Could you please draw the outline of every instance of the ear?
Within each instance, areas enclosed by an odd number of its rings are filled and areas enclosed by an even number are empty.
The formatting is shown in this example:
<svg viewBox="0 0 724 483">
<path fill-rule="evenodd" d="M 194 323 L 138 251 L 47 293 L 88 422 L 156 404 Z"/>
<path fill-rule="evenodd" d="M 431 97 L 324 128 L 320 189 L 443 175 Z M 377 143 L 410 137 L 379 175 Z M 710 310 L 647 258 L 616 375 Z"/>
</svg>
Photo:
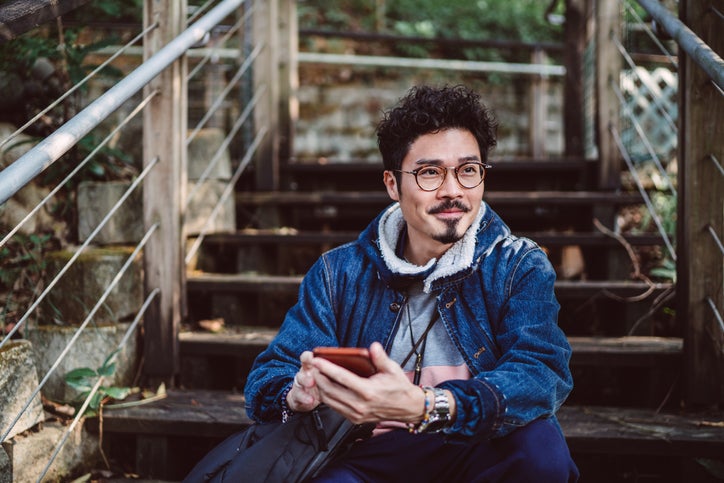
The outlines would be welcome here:
<svg viewBox="0 0 724 483">
<path fill-rule="evenodd" d="M 393 201 L 399 201 L 399 194 L 397 182 L 397 179 L 392 171 L 386 170 L 383 174 L 383 181 L 387 190 L 388 194 Z"/>
</svg>

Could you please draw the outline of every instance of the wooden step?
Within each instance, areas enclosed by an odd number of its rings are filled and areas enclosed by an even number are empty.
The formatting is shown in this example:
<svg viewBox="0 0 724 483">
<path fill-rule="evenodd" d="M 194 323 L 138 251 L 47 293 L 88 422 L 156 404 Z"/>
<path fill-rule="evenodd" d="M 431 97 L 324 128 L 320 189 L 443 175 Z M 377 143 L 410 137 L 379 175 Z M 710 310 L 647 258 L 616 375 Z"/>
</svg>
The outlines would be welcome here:
<svg viewBox="0 0 724 483">
<path fill-rule="evenodd" d="M 385 191 L 348 191 L 344 192 L 328 191 L 280 191 L 262 192 L 246 191 L 236 193 L 236 199 L 237 205 L 293 206 L 308 205 L 364 205 L 368 207 L 384 207 L 392 202 Z M 585 205 L 604 204 L 614 206 L 619 206 L 642 203 L 641 194 L 632 192 L 594 191 L 499 191 L 491 190 L 485 192 L 485 198 L 493 207 L 501 205 L 536 207 L 542 205 Z"/>
<path fill-rule="evenodd" d="M 247 229 L 229 233 L 213 233 L 206 236 L 204 242 L 206 246 L 225 245 L 252 245 L 259 244 L 290 245 L 320 245 L 337 246 L 357 239 L 360 232 L 352 231 L 331 232 L 315 231 L 302 231 L 291 229 Z M 621 246 L 619 241 L 602 233 L 565 233 L 543 232 L 522 232 L 515 235 L 528 238 L 543 246 Z M 662 237 L 658 234 L 648 233 L 641 234 L 622 234 L 623 238 L 632 246 L 658 246 L 663 245 Z"/>
<path fill-rule="evenodd" d="M 676 338 L 631 336 L 617 337 L 588 337 L 570 336 L 568 339 L 573 351 L 571 365 L 598 365 L 640 367 L 676 367 L 681 361 L 683 346 L 682 339 Z M 230 328 L 225 332 L 215 333 L 194 331 L 180 332 L 179 337 L 180 351 L 181 355 L 203 356 L 211 354 L 218 356 L 256 355 L 266 348 L 277 333 L 277 329 L 272 327 L 258 327 L 242 326 Z"/>
<path fill-rule="evenodd" d="M 563 406 L 558 413 L 558 417 L 572 453 L 643 454 L 720 458 L 724 451 L 724 416 L 721 412 L 669 414 L 643 409 L 631 408 L 584 406 Z M 165 399 L 148 404 L 120 409 L 105 409 L 103 420 L 104 435 L 127 434 L 138 438 L 182 436 L 197 437 L 215 437 L 220 440 L 251 424 L 244 411 L 244 397 L 240 394 L 210 391 L 170 390 Z"/>
<path fill-rule="evenodd" d="M 550 189 L 584 189 L 595 184 L 597 161 L 579 158 L 541 159 L 519 158 L 503 158 L 492 161 L 493 167 L 488 170 L 487 183 L 493 189 L 515 189 L 519 190 Z M 289 188 L 304 190 L 316 190 L 333 186 L 337 189 L 379 190 L 382 186 L 382 160 L 348 160 L 341 162 L 326 158 L 322 160 L 292 160 L 281 168 Z"/>
<path fill-rule="evenodd" d="M 187 291 L 192 292 L 242 292 L 251 293 L 274 292 L 297 292 L 303 276 L 299 275 L 288 276 L 255 274 L 229 274 L 190 272 L 187 279 Z M 585 298 L 606 292 L 619 297 L 631 297 L 650 292 L 649 296 L 655 296 L 671 289 L 673 284 L 669 283 L 654 283 L 650 285 L 643 282 L 631 281 L 570 281 L 560 280 L 555 283 L 556 295 L 560 298 Z"/>
</svg>

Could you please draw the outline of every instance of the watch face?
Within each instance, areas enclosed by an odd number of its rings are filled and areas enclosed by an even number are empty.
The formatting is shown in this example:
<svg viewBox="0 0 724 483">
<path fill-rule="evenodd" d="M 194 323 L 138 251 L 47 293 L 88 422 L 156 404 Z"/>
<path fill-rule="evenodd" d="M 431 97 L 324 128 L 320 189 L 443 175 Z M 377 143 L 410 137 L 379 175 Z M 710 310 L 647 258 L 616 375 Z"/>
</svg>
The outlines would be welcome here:
<svg viewBox="0 0 724 483">
<path fill-rule="evenodd" d="M 447 419 L 437 418 L 430 421 L 424 431 L 430 433 L 438 432 L 442 430 L 446 427 L 448 423 Z"/>
</svg>

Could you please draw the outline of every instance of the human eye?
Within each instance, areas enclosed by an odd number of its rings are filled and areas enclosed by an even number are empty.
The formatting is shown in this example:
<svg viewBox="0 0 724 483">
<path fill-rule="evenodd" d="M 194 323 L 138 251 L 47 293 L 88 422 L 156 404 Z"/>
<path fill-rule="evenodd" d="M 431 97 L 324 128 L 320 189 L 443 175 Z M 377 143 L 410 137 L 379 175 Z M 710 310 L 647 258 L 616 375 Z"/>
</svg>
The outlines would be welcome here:
<svg viewBox="0 0 724 483">
<path fill-rule="evenodd" d="M 478 175 L 480 172 L 480 166 L 476 163 L 468 163 L 460 166 L 458 173 L 461 175 L 469 177 Z"/>
<path fill-rule="evenodd" d="M 441 172 L 441 168 L 434 166 L 425 166 L 417 169 L 418 176 L 425 178 L 435 178 L 440 176 Z"/>
</svg>

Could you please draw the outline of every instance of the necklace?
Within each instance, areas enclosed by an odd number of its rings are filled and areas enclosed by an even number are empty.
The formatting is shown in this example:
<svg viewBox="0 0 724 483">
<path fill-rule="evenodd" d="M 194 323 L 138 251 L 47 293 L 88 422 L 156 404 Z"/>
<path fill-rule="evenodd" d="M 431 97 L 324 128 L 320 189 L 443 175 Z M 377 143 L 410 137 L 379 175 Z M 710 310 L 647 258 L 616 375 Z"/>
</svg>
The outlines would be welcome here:
<svg viewBox="0 0 724 483">
<path fill-rule="evenodd" d="M 419 385 L 421 375 L 422 365 L 426 344 L 427 336 L 437 319 L 434 315 L 432 319 L 428 324 L 420 338 L 415 342 L 412 327 L 412 320 L 409 307 L 409 299 L 406 303 L 406 308 L 410 338 L 412 348 L 400 366 L 404 367 L 412 356 L 413 354 L 416 356 L 413 380 L 413 384 Z M 421 346 L 420 351 L 417 348 Z"/>
</svg>

